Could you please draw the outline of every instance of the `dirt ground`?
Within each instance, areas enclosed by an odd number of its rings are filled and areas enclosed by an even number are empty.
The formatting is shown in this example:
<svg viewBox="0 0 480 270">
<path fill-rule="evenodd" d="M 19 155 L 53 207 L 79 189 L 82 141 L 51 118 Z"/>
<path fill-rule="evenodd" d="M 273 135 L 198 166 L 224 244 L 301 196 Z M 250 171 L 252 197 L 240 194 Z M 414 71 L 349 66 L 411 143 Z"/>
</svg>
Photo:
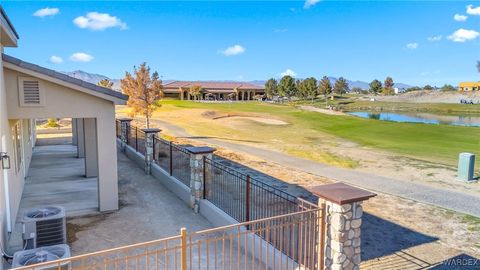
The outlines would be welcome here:
<svg viewBox="0 0 480 270">
<path fill-rule="evenodd" d="M 274 132 L 278 124 L 260 125 L 252 126 L 250 118 L 259 119 L 266 123 L 276 123 L 281 120 L 262 115 L 240 113 L 233 115 L 223 114 L 217 111 L 200 109 L 184 109 L 172 111 L 159 111 L 157 118 L 181 126 L 192 134 L 210 134 L 208 129 L 201 129 L 207 127 L 213 129 L 221 129 L 224 134 L 221 139 L 232 140 L 239 144 L 243 144 L 270 150 L 278 150 L 291 155 L 340 167 L 344 167 L 381 176 L 407 181 L 416 182 L 436 187 L 448 188 L 452 190 L 480 195 L 480 181 L 476 183 L 466 183 L 455 181 L 457 167 L 417 159 L 378 149 L 362 146 L 356 143 L 315 131 L 304 130 L 302 134 L 275 134 L 280 139 L 273 139 L 269 132 Z M 246 130 L 258 130 L 255 135 L 256 140 L 247 140 L 244 138 L 252 138 L 251 133 L 244 134 Z M 135 122 L 137 126 L 145 123 Z M 191 115 L 199 116 L 193 119 Z M 164 130 L 167 135 L 169 130 Z"/>
<path fill-rule="evenodd" d="M 362 243 L 362 269 L 422 269 L 434 267 L 441 269 L 443 261 L 460 256 L 470 258 L 480 258 L 480 219 L 440 208 L 386 194 L 378 194 L 378 196 L 364 203 L 365 215 Z M 253 156 L 230 151 L 227 149 L 219 148 L 215 154 L 233 161 L 230 165 L 270 184 L 297 196 L 311 200 L 315 198 L 306 189 L 311 186 L 332 183 L 331 180 L 294 169 L 285 167 Z M 177 138 L 178 142 L 195 145 L 195 142 Z M 444 269 L 453 269 L 449 267 Z"/>
<path fill-rule="evenodd" d="M 460 103 L 460 99 L 473 100 L 475 103 L 480 102 L 480 91 L 472 92 L 463 92 L 463 93 L 455 91 L 449 92 L 445 92 L 434 90 L 424 90 L 422 91 L 415 91 L 404 93 L 399 95 L 391 96 L 375 96 L 374 98 L 379 101 L 398 102 L 421 103 Z"/>
</svg>

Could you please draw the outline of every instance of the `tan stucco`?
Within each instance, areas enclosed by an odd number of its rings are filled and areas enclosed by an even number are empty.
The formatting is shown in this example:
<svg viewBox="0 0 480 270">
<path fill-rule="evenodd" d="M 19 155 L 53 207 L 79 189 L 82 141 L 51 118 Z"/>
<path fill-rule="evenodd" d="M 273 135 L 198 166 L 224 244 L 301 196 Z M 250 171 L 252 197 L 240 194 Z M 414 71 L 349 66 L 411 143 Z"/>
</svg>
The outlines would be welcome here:
<svg viewBox="0 0 480 270">
<path fill-rule="evenodd" d="M 31 75 L 6 68 L 4 68 L 5 94 L 6 105 L 6 114 L 9 119 L 52 118 L 84 118 L 94 122 L 92 126 L 99 129 L 96 131 L 88 130 L 89 133 L 85 135 L 86 144 L 99 146 L 87 161 L 88 165 L 98 161 L 98 173 L 96 167 L 93 174 L 98 174 L 99 184 L 99 211 L 109 211 L 118 209 L 117 165 L 111 157 L 116 157 L 115 132 L 115 119 L 114 102 L 83 92 L 73 89 L 45 80 L 39 79 L 40 85 L 45 98 L 45 102 L 44 106 L 32 107 L 23 107 L 19 105 L 18 80 L 19 77 L 31 77 Z M 15 198 L 20 194 L 24 185 L 13 188 L 16 189 L 11 191 Z M 14 200 L 15 205 L 18 203 Z"/>
</svg>

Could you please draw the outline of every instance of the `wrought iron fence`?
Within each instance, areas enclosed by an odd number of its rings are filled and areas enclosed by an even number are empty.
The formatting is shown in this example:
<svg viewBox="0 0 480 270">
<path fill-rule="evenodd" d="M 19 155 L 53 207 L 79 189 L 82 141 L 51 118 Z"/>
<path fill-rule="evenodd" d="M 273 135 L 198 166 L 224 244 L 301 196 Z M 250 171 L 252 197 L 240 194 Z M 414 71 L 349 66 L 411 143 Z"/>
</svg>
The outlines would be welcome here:
<svg viewBox="0 0 480 270">
<path fill-rule="evenodd" d="M 155 163 L 163 169 L 172 175 L 172 158 L 171 160 L 172 154 L 172 142 L 163 139 L 159 137 L 155 136 L 154 139 L 154 144 L 153 148 L 154 150 L 154 154 L 153 158 Z"/>
<path fill-rule="evenodd" d="M 171 155 L 171 175 L 177 179 L 182 183 L 188 187 L 190 187 L 191 176 L 190 163 L 190 154 L 185 148 L 178 145 L 171 143 L 172 150 Z"/>
<path fill-rule="evenodd" d="M 121 122 L 118 120 L 116 120 L 116 136 L 117 138 L 121 138 L 121 132 L 122 134 L 121 127 Z"/>
<path fill-rule="evenodd" d="M 128 125 L 127 130 L 127 144 L 133 148 L 137 151 L 138 147 L 138 141 L 137 136 L 138 132 L 138 128 L 134 126 L 130 125 Z"/>
<path fill-rule="evenodd" d="M 205 157 L 204 160 L 204 199 L 206 199 L 238 221 L 243 222 L 297 212 L 308 205 L 303 202 L 300 204 L 296 197 L 274 187 L 260 181 L 252 178 L 248 175 L 240 172 L 213 160 Z"/>
<path fill-rule="evenodd" d="M 324 217 L 324 208 L 309 210 L 206 230 L 188 233 L 186 229 L 182 229 L 179 235 L 167 238 L 92 253 L 58 260 L 29 265 L 15 270 L 23 270 L 51 269 L 56 270 L 104 269 L 108 270 L 141 269 L 191 270 L 210 269 L 266 269 L 299 270 L 303 269 L 316 270 L 322 269 L 323 261 L 322 235 L 319 230 L 323 231 Z"/>
</svg>

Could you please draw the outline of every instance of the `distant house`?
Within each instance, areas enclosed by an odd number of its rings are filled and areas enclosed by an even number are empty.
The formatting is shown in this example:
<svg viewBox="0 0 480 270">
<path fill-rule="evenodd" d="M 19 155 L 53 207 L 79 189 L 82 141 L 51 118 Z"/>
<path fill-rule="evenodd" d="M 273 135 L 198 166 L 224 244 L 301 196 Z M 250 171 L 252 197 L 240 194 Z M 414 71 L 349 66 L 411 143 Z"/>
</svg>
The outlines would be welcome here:
<svg viewBox="0 0 480 270">
<path fill-rule="evenodd" d="M 210 99 L 219 100 L 237 100 L 239 101 L 254 100 L 256 95 L 264 95 L 265 91 L 265 87 L 246 82 L 225 82 L 203 81 L 174 81 L 163 85 L 164 93 L 166 98 L 175 98 L 183 100 L 192 100 L 193 98 L 189 92 L 190 87 L 195 86 L 200 86 L 201 90 L 201 94 L 199 98 L 202 100 Z"/>
<path fill-rule="evenodd" d="M 459 91 L 479 91 L 480 89 L 480 82 L 460 82 L 458 88 Z"/>
</svg>

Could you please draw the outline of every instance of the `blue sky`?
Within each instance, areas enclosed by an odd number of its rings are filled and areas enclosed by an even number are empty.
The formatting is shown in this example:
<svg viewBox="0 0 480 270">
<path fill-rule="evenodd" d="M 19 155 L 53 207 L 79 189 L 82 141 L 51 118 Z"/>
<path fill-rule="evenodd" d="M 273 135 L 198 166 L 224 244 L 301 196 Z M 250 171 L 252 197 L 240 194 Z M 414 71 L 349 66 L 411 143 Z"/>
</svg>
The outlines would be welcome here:
<svg viewBox="0 0 480 270">
<path fill-rule="evenodd" d="M 20 35 L 19 48 L 6 49 L 6 53 L 40 65 L 62 71 L 83 70 L 116 78 L 122 77 L 125 71 L 145 61 L 165 79 L 194 80 L 261 80 L 279 76 L 289 71 L 299 77 L 343 76 L 352 80 L 370 81 L 376 78 L 382 80 L 387 76 L 392 76 L 396 82 L 418 85 L 441 85 L 448 83 L 456 85 L 461 80 L 480 80 L 480 75 L 474 66 L 480 58 L 480 1 L 320 1 L 310 0 L 310 4 L 303 1 L 234 2 L 230 1 L 205 2 L 201 1 L 181 2 L 140 1 L 132 2 L 92 1 L 86 2 L 72 1 L 48 2 L 2 1 L 3 6 Z"/>
</svg>

